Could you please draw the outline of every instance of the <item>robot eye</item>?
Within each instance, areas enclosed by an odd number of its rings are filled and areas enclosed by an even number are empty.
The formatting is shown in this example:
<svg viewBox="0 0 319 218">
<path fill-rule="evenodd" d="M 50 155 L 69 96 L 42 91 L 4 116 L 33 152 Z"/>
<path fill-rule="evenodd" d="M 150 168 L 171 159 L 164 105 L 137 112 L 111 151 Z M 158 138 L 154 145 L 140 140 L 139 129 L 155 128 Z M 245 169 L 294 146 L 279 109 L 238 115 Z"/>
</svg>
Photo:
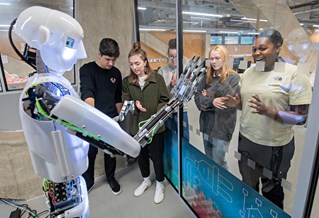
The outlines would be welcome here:
<svg viewBox="0 0 319 218">
<path fill-rule="evenodd" d="M 69 37 L 67 37 L 66 42 L 66 47 L 71 48 L 73 48 L 75 40 L 73 38 Z"/>
</svg>

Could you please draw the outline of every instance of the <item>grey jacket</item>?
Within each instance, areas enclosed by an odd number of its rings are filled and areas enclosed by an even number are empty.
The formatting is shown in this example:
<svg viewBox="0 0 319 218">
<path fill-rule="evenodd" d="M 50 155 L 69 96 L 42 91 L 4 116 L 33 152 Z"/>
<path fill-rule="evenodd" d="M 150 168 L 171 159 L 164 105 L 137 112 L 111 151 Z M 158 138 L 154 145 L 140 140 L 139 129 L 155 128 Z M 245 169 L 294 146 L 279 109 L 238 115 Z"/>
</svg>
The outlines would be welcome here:
<svg viewBox="0 0 319 218">
<path fill-rule="evenodd" d="M 212 136 L 226 141 L 230 141 L 235 127 L 236 121 L 236 108 L 231 107 L 221 110 L 214 107 L 212 103 L 215 98 L 229 95 L 234 96 L 235 94 L 239 94 L 239 84 L 240 76 L 237 74 L 229 74 L 227 79 L 222 85 L 219 81 L 220 77 L 213 77 L 213 80 L 211 84 L 206 84 L 206 74 L 201 80 L 195 94 L 195 102 L 197 107 L 200 111 L 200 117 L 199 121 L 200 125 L 200 131 L 204 133 Z M 206 88 L 207 96 L 202 96 L 201 91 Z"/>
</svg>

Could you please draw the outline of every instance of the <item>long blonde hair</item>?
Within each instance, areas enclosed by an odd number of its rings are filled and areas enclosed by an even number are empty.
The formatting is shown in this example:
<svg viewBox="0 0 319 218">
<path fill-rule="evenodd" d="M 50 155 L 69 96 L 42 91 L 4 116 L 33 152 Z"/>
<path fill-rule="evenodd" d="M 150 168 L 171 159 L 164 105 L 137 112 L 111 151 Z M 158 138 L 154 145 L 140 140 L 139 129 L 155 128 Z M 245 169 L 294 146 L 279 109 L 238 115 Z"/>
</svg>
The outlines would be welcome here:
<svg viewBox="0 0 319 218">
<path fill-rule="evenodd" d="M 220 79 L 220 83 L 222 84 L 227 80 L 228 74 L 233 74 L 238 73 L 232 69 L 228 67 L 227 62 L 228 64 L 228 53 L 227 48 L 221 45 L 217 45 L 213 47 L 212 47 L 210 51 L 209 52 L 208 57 L 210 57 L 212 51 L 217 51 L 220 56 L 223 63 L 221 71 Z M 207 76 L 206 83 L 211 85 L 213 77 L 215 71 L 214 70 L 210 64 L 207 69 Z"/>
<path fill-rule="evenodd" d="M 154 72 L 151 68 L 148 61 L 146 52 L 145 51 L 141 49 L 140 44 L 139 42 L 135 42 L 132 49 L 131 50 L 128 55 L 128 59 L 133 56 L 136 55 L 137 55 L 144 61 L 146 61 L 145 69 L 145 73 L 147 76 L 147 78 L 146 79 L 150 77 Z M 138 83 L 138 76 L 133 72 L 131 68 L 130 69 L 130 73 L 128 79 L 129 79 L 129 83 L 136 84 Z"/>
</svg>

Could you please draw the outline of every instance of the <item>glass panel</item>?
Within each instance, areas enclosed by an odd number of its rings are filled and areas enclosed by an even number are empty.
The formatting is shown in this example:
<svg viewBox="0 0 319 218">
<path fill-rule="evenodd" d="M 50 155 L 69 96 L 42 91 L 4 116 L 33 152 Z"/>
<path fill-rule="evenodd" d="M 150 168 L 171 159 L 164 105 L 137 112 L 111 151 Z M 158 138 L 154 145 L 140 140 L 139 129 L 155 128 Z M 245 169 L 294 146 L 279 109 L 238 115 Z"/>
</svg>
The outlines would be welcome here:
<svg viewBox="0 0 319 218">
<path fill-rule="evenodd" d="M 215 98 L 229 94 L 233 96 L 239 91 L 234 86 L 224 85 L 224 89 L 217 88 L 212 90 L 212 80 L 204 81 L 205 88 L 199 88 L 196 95 L 207 97 L 200 101 L 196 102 L 196 96 L 187 103 L 187 109 L 189 132 L 189 140 L 183 139 L 182 158 L 183 163 L 182 174 L 185 187 L 193 186 L 195 193 L 204 192 L 196 198 L 204 196 L 207 203 L 216 208 L 219 198 L 206 198 L 217 194 L 215 190 L 208 189 L 207 185 L 214 188 L 214 180 L 209 180 L 208 176 L 213 175 L 218 171 L 218 179 L 231 181 L 235 188 L 225 194 L 234 194 L 233 198 L 239 198 L 248 193 L 236 194 L 239 181 L 244 179 L 237 163 L 241 163 L 244 170 L 257 172 L 260 180 L 255 180 L 249 189 L 243 182 L 240 187 L 244 187 L 249 190 L 248 200 L 257 205 L 256 199 L 267 202 L 263 196 L 255 197 L 259 193 L 265 196 L 274 201 L 283 196 L 271 199 L 274 194 L 280 193 L 283 186 L 284 198 L 284 212 L 280 211 L 274 204 L 260 206 L 272 208 L 278 214 L 291 213 L 294 203 L 297 179 L 299 175 L 300 161 L 303 151 L 306 126 L 302 125 L 283 124 L 272 116 L 266 116 L 262 114 L 251 113 L 247 101 L 253 99 L 249 96 L 243 103 L 248 110 L 238 110 L 226 116 L 221 114 L 228 109 L 217 110 L 213 102 Z M 194 55 L 207 58 L 206 67 L 217 66 L 216 62 L 221 60 L 226 65 L 241 73 L 250 68 L 245 74 L 253 69 L 268 75 L 263 68 L 263 64 L 254 63 L 252 48 L 252 42 L 258 34 L 264 30 L 275 29 L 281 33 L 284 42 L 280 49 L 274 51 L 280 54 L 273 59 L 277 60 L 273 71 L 279 75 L 271 74 L 261 86 L 254 81 L 241 87 L 241 91 L 251 86 L 250 96 L 257 94 L 262 102 L 269 108 L 284 111 L 289 109 L 288 105 L 310 104 L 311 94 L 306 94 L 311 88 L 306 88 L 309 81 L 312 86 L 315 75 L 317 53 L 312 44 L 318 40 L 318 34 L 315 30 L 318 24 L 315 18 L 319 13 L 316 9 L 318 3 L 299 4 L 295 1 L 284 1 L 278 0 L 266 1 L 260 6 L 253 1 L 232 1 L 210 0 L 207 1 L 187 1 L 183 6 L 183 55 L 185 63 Z M 156 32 L 157 36 L 170 34 L 175 24 L 175 7 L 171 7 L 174 1 L 139 1 L 139 5 L 152 10 L 143 13 L 141 25 L 145 29 L 157 29 L 165 32 Z M 248 146 L 253 141 L 259 145 L 251 144 L 259 148 L 255 154 L 244 152 L 238 149 L 239 132 L 246 137 L 240 136 L 241 140 L 250 140 L 240 145 Z M 210 165 L 209 169 L 194 169 L 198 174 L 188 174 L 190 170 L 183 165 L 196 153 L 193 161 L 195 166 L 204 163 Z M 227 59 L 221 57 L 220 52 L 208 54 L 212 47 L 218 44 L 222 44 L 228 52 Z M 156 44 L 159 38 L 141 37 L 143 42 L 148 45 Z M 187 197 L 186 193 L 190 189 L 185 189 L 181 192 L 196 212 L 196 206 Z M 255 56 L 256 60 L 268 62 L 264 55 Z M 215 115 L 206 117 L 201 114 L 208 111 Z M 285 83 L 286 79 L 295 85 L 287 87 Z M 247 125 L 252 126 L 251 134 L 247 134 Z M 289 142 L 293 134 L 294 150 Z M 248 211 L 248 207 L 238 211 L 244 217 L 243 211 Z M 208 128 L 213 126 L 219 127 L 214 130 Z M 282 152 L 277 147 L 282 147 L 286 150 Z M 285 102 L 281 105 L 273 105 L 279 102 Z M 188 176 L 192 177 L 191 182 L 187 181 Z M 160 61 L 163 56 L 156 56 Z M 262 124 L 254 125 L 259 120 Z M 259 151 L 264 147 L 267 151 Z M 168 41 L 166 36 L 162 40 Z M 188 141 L 191 147 L 186 146 Z M 220 78 L 218 74 L 213 76 Z M 307 91 L 301 92 L 302 88 Z M 275 98 L 281 96 L 280 100 Z M 258 188 L 258 192 L 253 191 Z M 243 164 L 246 157 L 247 161 Z"/>
<path fill-rule="evenodd" d="M 0 2 L 0 41 L 1 39 L 0 48 L 0 52 L 4 70 L 4 74 L 6 84 L 8 91 L 22 89 L 26 81 L 29 74 L 34 72 L 35 70 L 23 61 L 21 61 L 21 58 L 16 54 L 11 45 L 8 38 L 8 32 L 10 25 L 15 18 L 25 9 L 31 6 L 43 6 L 62 11 L 72 16 L 74 15 L 74 8 L 73 1 L 69 0 L 49 2 L 44 0 L 36 1 L 19 1 L 5 0 Z M 19 51 L 23 54 L 26 50 L 24 42 L 13 33 L 12 37 L 15 45 Z M 71 84 L 75 82 L 75 76 L 74 71 L 70 71 L 65 74 L 66 78 L 70 80 Z M 28 56 L 29 60 L 34 57 Z"/>
</svg>

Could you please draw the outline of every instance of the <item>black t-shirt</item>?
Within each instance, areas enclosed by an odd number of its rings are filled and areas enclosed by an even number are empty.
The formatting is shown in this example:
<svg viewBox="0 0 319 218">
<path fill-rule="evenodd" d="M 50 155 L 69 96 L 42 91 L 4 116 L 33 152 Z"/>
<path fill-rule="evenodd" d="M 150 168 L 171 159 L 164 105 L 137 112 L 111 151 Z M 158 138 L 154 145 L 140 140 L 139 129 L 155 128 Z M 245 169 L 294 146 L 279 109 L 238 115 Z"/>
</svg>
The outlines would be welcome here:
<svg viewBox="0 0 319 218">
<path fill-rule="evenodd" d="M 112 118 L 117 115 L 117 111 L 115 105 L 117 103 L 122 102 L 122 79 L 121 72 L 114 66 L 110 69 L 103 69 L 96 64 L 96 62 L 91 62 L 83 65 L 80 69 L 80 83 L 81 99 L 84 100 L 90 97 L 95 99 L 95 107 L 107 115 Z"/>
</svg>

